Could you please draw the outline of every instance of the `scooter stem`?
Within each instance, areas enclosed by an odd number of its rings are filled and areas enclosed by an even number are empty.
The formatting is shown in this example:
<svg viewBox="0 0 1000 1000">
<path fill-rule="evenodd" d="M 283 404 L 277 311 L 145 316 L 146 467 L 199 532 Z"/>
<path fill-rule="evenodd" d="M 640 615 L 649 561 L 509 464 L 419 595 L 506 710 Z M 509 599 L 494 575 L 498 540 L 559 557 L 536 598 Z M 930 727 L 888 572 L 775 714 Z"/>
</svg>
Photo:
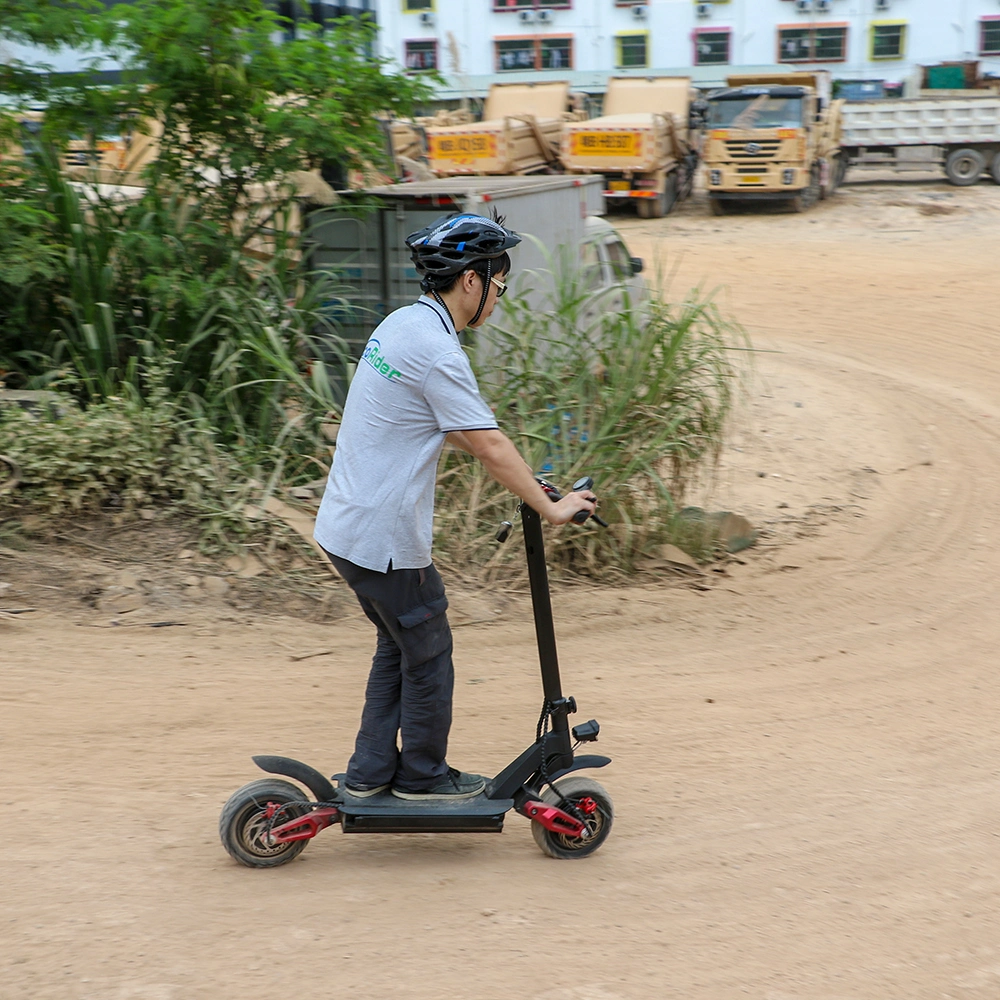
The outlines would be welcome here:
<svg viewBox="0 0 1000 1000">
<path fill-rule="evenodd" d="M 536 635 L 544 695 L 549 702 L 556 702 L 562 699 L 562 692 L 557 653 L 540 515 L 526 503 L 522 505 L 521 514 Z M 553 730 L 569 730 L 565 710 L 553 714 Z"/>
</svg>

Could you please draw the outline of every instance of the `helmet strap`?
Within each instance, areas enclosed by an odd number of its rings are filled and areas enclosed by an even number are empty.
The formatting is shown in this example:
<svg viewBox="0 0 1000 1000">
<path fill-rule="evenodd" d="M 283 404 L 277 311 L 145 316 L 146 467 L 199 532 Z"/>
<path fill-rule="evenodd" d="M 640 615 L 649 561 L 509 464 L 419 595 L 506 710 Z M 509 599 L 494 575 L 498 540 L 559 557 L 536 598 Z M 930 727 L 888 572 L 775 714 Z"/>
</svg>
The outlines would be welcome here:
<svg viewBox="0 0 1000 1000">
<path fill-rule="evenodd" d="M 473 326 L 479 319 L 485 307 L 489 292 L 489 287 L 492 276 L 492 259 L 486 259 L 486 276 L 482 280 L 483 286 L 483 290 L 478 310 L 468 325 Z"/>
<path fill-rule="evenodd" d="M 448 306 L 441 297 L 436 289 L 432 289 L 430 293 L 437 302 L 444 309 L 448 316 L 453 328 L 456 326 L 454 319 Z"/>
</svg>

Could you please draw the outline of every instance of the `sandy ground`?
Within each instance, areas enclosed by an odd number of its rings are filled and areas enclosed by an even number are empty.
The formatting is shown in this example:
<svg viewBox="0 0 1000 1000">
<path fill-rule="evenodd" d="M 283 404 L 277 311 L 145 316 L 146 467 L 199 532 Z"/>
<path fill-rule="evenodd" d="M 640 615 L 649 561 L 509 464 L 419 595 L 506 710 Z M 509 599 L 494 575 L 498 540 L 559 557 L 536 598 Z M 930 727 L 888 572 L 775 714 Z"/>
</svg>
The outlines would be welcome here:
<svg viewBox="0 0 1000 1000">
<path fill-rule="evenodd" d="M 760 546 L 698 591 L 664 585 L 561 592 L 555 600 L 565 687 L 603 727 L 599 748 L 615 759 L 601 775 L 617 806 L 615 830 L 603 850 L 584 862 L 553 862 L 536 849 L 526 820 L 512 814 L 501 837 L 350 837 L 328 830 L 294 863 L 270 872 L 239 868 L 221 851 L 215 830 L 220 806 L 235 787 L 260 775 L 248 760 L 253 751 L 296 755 L 330 772 L 343 766 L 356 724 L 372 635 L 356 612 L 328 626 L 208 604 L 184 628 L 94 628 L 108 619 L 74 601 L 1 627 L 0 736 L 8 817 L 0 900 L 0 995 L 6 1000 L 191 1000 L 299 994 L 411 999 L 634 1000 L 675 996 L 697 1000 L 993 1000 L 1000 995 L 1000 732 L 998 728 L 1000 615 L 1000 360 L 998 356 L 1000 187 L 910 183 L 850 185 L 810 213 L 709 218 L 700 199 L 658 222 L 621 221 L 633 251 L 662 262 L 677 293 L 702 283 L 753 335 L 753 377 L 708 503 L 742 512 L 768 531 Z M 451 760 L 491 774 L 531 740 L 540 697 L 528 610 L 516 601 L 487 625 L 492 595 L 456 596 L 457 700 Z M 25 567 L 0 558 L 0 578 L 16 584 Z M 292 663 L 288 651 L 323 648 L 333 653 Z"/>
</svg>

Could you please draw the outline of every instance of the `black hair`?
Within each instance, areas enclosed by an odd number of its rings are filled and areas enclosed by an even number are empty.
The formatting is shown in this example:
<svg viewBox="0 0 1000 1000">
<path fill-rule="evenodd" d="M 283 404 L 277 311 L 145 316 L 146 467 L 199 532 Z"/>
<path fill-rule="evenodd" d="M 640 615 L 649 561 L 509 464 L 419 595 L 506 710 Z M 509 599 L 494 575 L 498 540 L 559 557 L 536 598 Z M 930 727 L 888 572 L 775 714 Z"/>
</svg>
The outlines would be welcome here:
<svg viewBox="0 0 1000 1000">
<path fill-rule="evenodd" d="M 440 293 L 446 293 L 454 289 L 464 272 L 470 270 L 477 274 L 485 283 L 491 277 L 509 273 L 512 267 L 512 263 L 508 253 L 505 252 L 497 258 L 477 260 L 471 263 L 462 271 L 445 279 L 441 279 L 442 283 L 434 285 L 430 288 L 424 288 L 425 291 L 436 291 Z"/>
</svg>

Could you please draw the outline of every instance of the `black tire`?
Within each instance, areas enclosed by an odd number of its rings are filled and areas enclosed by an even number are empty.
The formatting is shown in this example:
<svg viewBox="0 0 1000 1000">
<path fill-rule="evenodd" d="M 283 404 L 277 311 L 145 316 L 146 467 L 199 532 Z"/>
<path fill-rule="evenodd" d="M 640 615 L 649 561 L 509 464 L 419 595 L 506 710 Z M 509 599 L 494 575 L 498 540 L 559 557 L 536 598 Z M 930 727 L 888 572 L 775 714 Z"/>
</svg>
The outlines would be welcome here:
<svg viewBox="0 0 1000 1000">
<path fill-rule="evenodd" d="M 1000 184 L 1000 151 L 998 151 L 993 158 L 990 165 L 990 173 L 993 180 L 998 184 Z"/>
<path fill-rule="evenodd" d="M 730 210 L 728 202 L 720 198 L 713 197 L 709 197 L 709 208 L 711 216 L 723 216 L 729 214 Z"/>
<path fill-rule="evenodd" d="M 597 809 L 585 818 L 591 835 L 585 838 L 573 838 L 550 831 L 536 821 L 532 821 L 532 835 L 543 853 L 555 859 L 580 859 L 597 851 L 610 834 L 614 815 L 612 800 L 602 785 L 592 779 L 579 777 L 560 780 L 554 783 L 559 795 L 549 786 L 540 797 L 545 803 L 560 806 L 563 798 L 574 804 L 588 797 L 596 803 Z"/>
<path fill-rule="evenodd" d="M 811 172 L 809 186 L 788 201 L 792 211 L 798 213 L 806 211 L 818 202 L 821 190 L 818 167 L 814 167 Z"/>
<path fill-rule="evenodd" d="M 267 846 L 262 839 L 265 828 L 265 810 L 269 802 L 281 804 L 302 802 L 301 806 L 291 806 L 276 816 L 275 826 L 308 812 L 308 799 L 300 788 L 286 781 L 268 778 L 251 782 L 234 792 L 223 808 L 219 824 L 220 838 L 225 849 L 233 859 L 245 866 L 255 868 L 271 868 L 284 864 L 298 856 L 308 843 L 304 840 Z"/>
<path fill-rule="evenodd" d="M 649 219 L 660 218 L 665 214 L 664 209 L 664 199 L 662 193 L 654 198 L 642 198 L 636 199 L 636 209 L 638 217 L 644 219 Z"/>
<path fill-rule="evenodd" d="M 949 182 L 956 186 L 970 186 L 977 183 L 985 168 L 986 164 L 984 156 L 976 150 L 969 148 L 964 148 L 952 151 L 947 158 L 945 165 L 945 171 Z"/>
</svg>

